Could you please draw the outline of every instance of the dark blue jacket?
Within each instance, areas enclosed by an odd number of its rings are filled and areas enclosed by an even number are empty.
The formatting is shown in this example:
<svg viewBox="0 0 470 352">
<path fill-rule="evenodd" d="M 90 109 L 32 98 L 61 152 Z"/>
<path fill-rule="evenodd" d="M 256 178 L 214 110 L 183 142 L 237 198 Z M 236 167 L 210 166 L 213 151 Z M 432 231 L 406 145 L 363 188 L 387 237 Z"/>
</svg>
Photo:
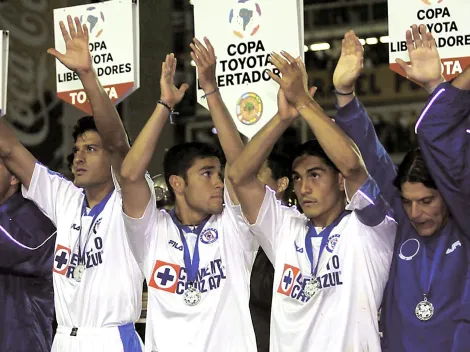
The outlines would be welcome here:
<svg viewBox="0 0 470 352">
<path fill-rule="evenodd" d="M 52 325 L 54 314 L 52 271 L 55 236 L 50 237 L 55 231 L 55 227 L 31 201 L 25 200 L 19 192 L 12 196 L 0 206 L 0 352 L 47 352 L 51 350 L 52 340 Z M 41 247 L 35 250 L 30 250 L 23 247 L 36 248 L 43 243 Z"/>
</svg>

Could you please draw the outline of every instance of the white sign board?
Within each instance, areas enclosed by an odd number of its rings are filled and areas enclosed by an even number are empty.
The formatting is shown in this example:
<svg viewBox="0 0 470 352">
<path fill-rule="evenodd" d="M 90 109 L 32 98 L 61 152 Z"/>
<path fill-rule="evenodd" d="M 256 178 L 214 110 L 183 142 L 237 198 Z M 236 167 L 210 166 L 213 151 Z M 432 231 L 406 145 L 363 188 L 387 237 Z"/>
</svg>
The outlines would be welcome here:
<svg viewBox="0 0 470 352">
<path fill-rule="evenodd" d="M 214 47 L 217 58 L 217 81 L 222 97 L 236 124 L 239 131 L 248 138 L 252 137 L 277 113 L 277 93 L 280 85 L 271 80 L 265 69 L 270 69 L 277 73 L 277 69 L 269 62 L 269 54 L 283 50 L 296 57 L 304 55 L 303 0 L 194 0 L 195 36 L 201 40 L 205 37 L 209 39 Z M 197 96 L 198 103 L 208 109 L 207 102 L 201 97 L 205 94 L 198 85 Z"/>
<path fill-rule="evenodd" d="M 55 46 L 59 52 L 65 53 L 65 43 L 59 25 L 60 20 L 67 24 L 67 16 L 78 17 L 82 24 L 87 24 L 89 32 L 89 46 L 93 61 L 93 65 L 101 83 L 112 101 L 117 104 L 139 88 L 140 84 L 139 74 L 140 70 L 139 35 L 139 9 L 137 1 L 127 0 L 113 0 L 100 3 L 63 8 L 54 10 L 54 24 Z M 56 59 L 56 72 L 57 94 L 59 98 L 85 112 L 91 115 L 91 108 L 85 92 L 77 74 L 69 70 Z"/>
<path fill-rule="evenodd" d="M 7 109 L 7 91 L 8 71 L 9 37 L 9 31 L 3 29 L 0 33 L 0 116 L 5 116 Z"/>
<path fill-rule="evenodd" d="M 405 36 L 406 31 L 414 24 L 427 26 L 428 31 L 432 32 L 435 38 L 442 61 L 443 73 L 447 81 L 461 73 L 470 63 L 470 22 L 468 16 L 470 12 L 470 0 L 388 0 L 389 35 L 390 39 L 389 50 L 390 69 L 406 77 L 405 73 L 395 62 L 395 58 L 400 58 L 406 62 L 409 62 Z"/>
</svg>

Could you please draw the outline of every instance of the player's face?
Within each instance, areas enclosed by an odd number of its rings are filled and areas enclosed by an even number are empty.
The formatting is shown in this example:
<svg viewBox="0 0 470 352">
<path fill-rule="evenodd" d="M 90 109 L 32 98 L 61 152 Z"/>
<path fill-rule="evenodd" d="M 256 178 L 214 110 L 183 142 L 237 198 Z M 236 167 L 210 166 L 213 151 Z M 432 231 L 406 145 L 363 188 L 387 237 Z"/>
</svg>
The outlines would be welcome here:
<svg viewBox="0 0 470 352">
<path fill-rule="evenodd" d="M 431 236 L 442 227 L 447 219 L 448 213 L 447 208 L 440 194 L 436 189 L 428 188 L 423 183 L 417 183 L 405 182 L 401 187 L 401 196 L 404 209 L 412 224 L 420 236 Z"/>
<path fill-rule="evenodd" d="M 93 130 L 89 130 L 78 136 L 73 150 L 74 154 L 72 169 L 74 177 L 74 182 L 77 187 L 86 188 L 107 184 L 112 182 L 110 159 L 107 153 L 103 148 L 101 139 L 98 133 Z"/>
<path fill-rule="evenodd" d="M 293 171 L 292 180 L 294 187 L 294 191 L 305 215 L 310 219 L 314 219 L 324 215 L 343 202 L 345 197 L 343 184 L 343 180 L 340 174 L 327 165 L 322 159 L 316 156 L 306 155 L 295 159 L 293 165 Z"/>
<path fill-rule="evenodd" d="M 210 157 L 208 158 L 202 158 L 195 161 L 192 166 L 187 172 L 187 182 L 184 191 L 184 196 L 187 203 L 190 207 L 199 212 L 207 214 L 220 214 L 223 209 L 223 185 L 220 160 L 216 157 Z"/>
</svg>

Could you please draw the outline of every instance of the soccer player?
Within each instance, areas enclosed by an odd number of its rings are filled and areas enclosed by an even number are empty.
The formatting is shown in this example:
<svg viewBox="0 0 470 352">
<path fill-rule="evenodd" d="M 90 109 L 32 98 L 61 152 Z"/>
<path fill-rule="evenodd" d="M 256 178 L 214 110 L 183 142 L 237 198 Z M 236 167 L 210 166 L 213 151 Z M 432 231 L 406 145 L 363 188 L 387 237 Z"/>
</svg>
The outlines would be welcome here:
<svg viewBox="0 0 470 352">
<path fill-rule="evenodd" d="M 281 72 L 282 79 L 270 72 L 271 78 L 280 84 L 278 99 L 279 113 L 251 140 L 231 167 L 229 174 L 247 221 L 275 268 L 270 351 L 376 351 L 380 349 L 377 313 L 388 276 L 397 223 L 389 216 L 389 210 L 375 182 L 368 174 L 354 145 L 313 100 L 307 90 L 307 76 L 303 62 L 282 51 L 283 57 L 273 53 L 272 62 Z M 292 168 L 292 182 L 304 214 L 282 205 L 269 187 L 265 187 L 256 177 L 257 170 L 278 138 L 300 114 L 308 124 L 317 138 L 300 145 L 294 153 Z M 351 201 L 346 206 L 346 197 Z"/>
<path fill-rule="evenodd" d="M 432 35 L 426 31 L 425 25 L 419 28 L 415 24 L 411 31 L 407 31 L 406 38 L 411 61 L 410 66 L 399 60 L 409 78 L 421 84 L 430 92 L 434 92 L 417 125 L 420 148 L 411 151 L 406 155 L 397 172 L 390 158 L 377 138 L 372 124 L 366 112 L 353 93 L 355 82 L 361 72 L 363 56 L 362 46 L 352 31 L 345 35 L 341 57 L 334 75 L 335 88 L 338 93 L 339 108 L 335 121 L 357 143 L 370 173 L 377 181 L 386 198 L 394 208 L 398 222 L 397 238 L 389 280 L 382 305 L 381 326 L 383 333 L 382 347 L 384 351 L 463 351 L 468 349 L 469 343 L 468 250 L 469 207 L 468 182 L 465 178 L 468 173 L 468 139 L 464 125 L 468 123 L 470 71 L 466 71 L 451 83 L 442 83 L 440 58 Z"/>
<path fill-rule="evenodd" d="M 263 249 L 259 246 L 253 266 L 250 282 L 250 310 L 256 337 L 258 352 L 269 352 L 270 323 L 273 285 L 274 279 L 274 268 Z M 276 192 L 276 198 L 281 201 L 284 199 L 284 195 L 289 183 L 291 161 L 289 157 L 283 153 L 271 152 L 258 173 L 258 179 L 264 184 L 268 186 Z"/>
<path fill-rule="evenodd" d="M 53 49 L 47 50 L 70 69 L 78 73 L 96 118 L 87 117 L 80 119 L 74 130 L 74 156 L 72 168 L 74 179 L 73 183 L 43 166 L 22 146 L 5 124 L 0 122 L 0 154 L 6 165 L 15 175 L 23 185 L 23 195 L 34 202 L 53 223 L 57 228 L 56 243 L 53 266 L 54 297 L 58 327 L 51 351 L 141 351 L 141 343 L 133 324 L 140 317 L 143 277 L 128 245 L 121 213 L 121 195 L 114 190 L 111 169 L 119 170 L 125 154 L 129 147 L 126 134 L 114 106 L 101 86 L 93 69 L 88 44 L 88 29 L 75 17 L 75 26 L 70 15 L 68 21 L 69 31 L 65 27 L 64 23 L 60 23 L 67 50 L 64 55 Z"/>
<path fill-rule="evenodd" d="M 53 225 L 32 202 L 23 198 L 20 192 L 20 185 L 16 177 L 11 174 L 0 159 L 0 309 L 0 345 L 2 351 L 30 352 L 33 345 L 36 352 L 50 352 L 52 343 L 52 326 L 54 311 L 52 276 L 52 265 L 55 237 L 55 229 Z"/>
<path fill-rule="evenodd" d="M 249 297 L 249 281 L 254 252 L 253 237 L 241 220 L 241 212 L 230 192 L 223 184 L 221 159 L 217 150 L 207 144 L 195 142 L 176 145 L 167 152 L 164 159 L 164 174 L 175 203 L 175 210 L 168 212 L 156 209 L 153 187 L 146 182 L 145 173 L 162 129 L 177 103 L 183 98 L 187 85 L 177 89 L 173 83 L 176 66 L 176 58 L 171 53 L 162 65 L 161 88 L 161 97 L 154 112 L 134 143 L 123 164 L 121 174 L 124 218 L 132 250 L 149 283 L 146 337 L 146 350 L 163 352 L 188 350 L 204 352 L 225 351 L 256 351 L 255 337 L 248 307 Z M 200 42 L 194 40 L 192 56 L 198 67 L 200 85 L 204 90 L 219 137 L 229 163 L 235 153 L 239 153 L 244 146 L 231 119 L 227 117 L 226 109 L 215 83 L 215 68 L 216 60 L 213 48 L 206 39 L 207 50 Z"/>
</svg>

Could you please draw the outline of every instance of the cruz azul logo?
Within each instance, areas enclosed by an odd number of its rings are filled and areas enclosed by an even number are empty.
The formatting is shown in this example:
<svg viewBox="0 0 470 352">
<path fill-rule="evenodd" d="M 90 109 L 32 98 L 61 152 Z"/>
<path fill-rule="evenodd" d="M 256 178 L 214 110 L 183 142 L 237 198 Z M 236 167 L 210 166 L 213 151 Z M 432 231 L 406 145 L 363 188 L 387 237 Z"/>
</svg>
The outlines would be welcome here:
<svg viewBox="0 0 470 352">
<path fill-rule="evenodd" d="M 312 278 L 307 276 L 303 276 L 299 268 L 288 264 L 284 264 L 284 269 L 278 286 L 277 293 L 284 295 L 303 303 L 308 302 L 311 298 L 305 295 L 303 291 L 305 286 Z M 333 255 L 325 268 L 329 271 L 323 275 L 316 277 L 320 285 L 320 289 L 325 289 L 343 285 L 340 267 L 339 258 L 337 255 Z"/>
<path fill-rule="evenodd" d="M 75 268 L 79 265 L 78 260 L 78 247 L 77 249 L 77 253 L 72 253 L 70 248 L 57 244 L 54 257 L 53 268 L 53 272 L 65 276 L 70 279 L 72 279 Z M 103 241 L 101 237 L 95 237 L 93 241 L 89 241 L 85 255 L 85 262 L 84 264 L 86 269 L 90 269 L 103 263 Z"/>
<path fill-rule="evenodd" d="M 151 278 L 149 282 L 149 287 L 175 294 L 182 295 L 187 287 L 187 273 L 185 268 L 175 264 L 157 260 L 154 267 Z M 225 269 L 221 259 L 216 259 L 212 261 L 204 268 L 199 269 L 196 279 L 196 285 L 201 293 L 207 292 L 219 288 L 222 280 L 226 280 Z"/>
</svg>

